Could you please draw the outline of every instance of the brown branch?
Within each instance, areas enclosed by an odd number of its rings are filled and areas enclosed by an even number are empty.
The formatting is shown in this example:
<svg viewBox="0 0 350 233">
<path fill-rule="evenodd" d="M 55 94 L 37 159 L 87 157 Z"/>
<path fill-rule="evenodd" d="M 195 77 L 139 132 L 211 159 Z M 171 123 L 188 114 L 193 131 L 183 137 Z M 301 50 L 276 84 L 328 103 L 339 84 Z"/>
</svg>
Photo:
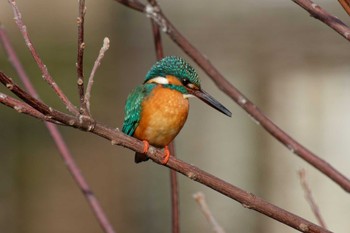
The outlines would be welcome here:
<svg viewBox="0 0 350 233">
<path fill-rule="evenodd" d="M 322 217 L 321 213 L 312 195 L 311 189 L 310 188 L 306 180 L 306 173 L 305 169 L 300 169 L 298 173 L 299 174 L 300 182 L 305 194 L 305 197 L 310 207 L 318 222 L 323 228 L 327 229 L 325 222 Z"/>
<path fill-rule="evenodd" d="M 338 0 L 338 1 L 346 12 L 347 12 L 347 13 L 350 17 L 350 0 Z"/>
<path fill-rule="evenodd" d="M 28 33 L 26 25 L 23 22 L 21 14 L 18 8 L 15 0 L 8 0 L 13 10 L 15 18 L 14 18 L 17 25 L 21 33 L 30 52 L 38 66 L 42 74 L 43 79 L 50 85 L 69 111 L 76 115 L 80 114 L 79 113 L 77 109 L 69 100 L 53 79 L 50 74 L 47 68 L 36 51 L 32 43 Z"/>
<path fill-rule="evenodd" d="M 11 108 L 12 108 L 18 112 L 21 113 L 31 116 L 44 121 L 48 121 L 51 122 L 56 123 L 58 122 L 55 122 L 49 117 L 43 114 L 29 105 L 11 97 L 5 94 L 0 92 L 0 103 L 1 103 Z"/>
<path fill-rule="evenodd" d="M 80 113 L 84 115 L 88 114 L 87 113 L 87 108 L 86 103 L 84 100 L 84 81 L 83 62 L 85 45 L 84 38 L 84 27 L 85 15 L 86 11 L 85 0 L 79 0 L 79 15 L 77 18 L 78 34 L 78 38 L 77 59 L 77 80 L 78 90 L 80 105 Z"/>
<path fill-rule="evenodd" d="M 219 225 L 214 216 L 210 210 L 207 204 L 205 199 L 205 195 L 201 192 L 196 192 L 198 193 L 193 194 L 193 197 L 196 201 L 200 207 L 201 210 L 205 217 L 208 221 L 212 227 L 214 232 L 217 233 L 225 233 L 224 229 Z"/>
<path fill-rule="evenodd" d="M 241 189 L 218 178 L 192 165 L 186 163 L 172 156 L 171 156 L 166 166 L 178 172 L 195 181 L 203 184 L 241 203 L 246 208 L 252 209 L 263 214 L 292 227 L 302 232 L 328 233 L 331 232 L 306 220 L 298 216 L 276 206 L 256 196 Z M 78 128 L 84 131 L 90 132 L 109 140 L 114 145 L 119 145 L 130 149 L 136 152 L 143 153 L 144 146 L 143 142 L 135 138 L 126 135 L 117 130 L 109 128 L 97 122 L 93 126 L 95 127 L 90 127 L 82 121 L 76 121 L 74 116 L 70 116 L 51 108 L 50 117 L 68 126 Z M 8 87 L 12 87 L 10 90 L 19 97 L 24 99 L 29 96 L 25 91 L 21 90 L 17 85 L 12 82 L 2 73 L 0 73 L 0 82 Z M 163 151 L 151 146 L 150 147 L 146 155 L 155 162 L 162 165 L 163 155 Z M 33 103 L 33 97 L 25 101 L 36 106 L 47 106 L 42 103 Z M 46 108 L 47 107 L 40 107 L 39 111 Z M 7 84 L 11 82 L 11 86 Z"/>
<path fill-rule="evenodd" d="M 344 23 L 336 17 L 330 14 L 318 5 L 310 0 L 291 0 L 303 8 L 310 13 L 311 16 L 319 20 L 327 25 L 349 41 L 350 41 L 350 28 Z"/>
<path fill-rule="evenodd" d="M 257 106 L 246 97 L 221 74 L 201 52 L 197 49 L 181 34 L 163 14 L 160 8 L 150 8 L 136 0 L 131 2 L 124 0 L 114 0 L 139 11 L 144 12 L 146 16 L 154 18 L 159 25 L 180 48 L 185 52 L 201 67 L 220 89 L 240 106 L 260 125 L 268 132 L 279 141 L 293 153 L 297 155 L 323 173 L 344 189 L 345 191 L 350 192 L 350 180 L 325 161 L 309 150 L 294 139 L 281 129 L 259 110 Z M 349 29 L 343 27 L 344 33 Z"/>
</svg>

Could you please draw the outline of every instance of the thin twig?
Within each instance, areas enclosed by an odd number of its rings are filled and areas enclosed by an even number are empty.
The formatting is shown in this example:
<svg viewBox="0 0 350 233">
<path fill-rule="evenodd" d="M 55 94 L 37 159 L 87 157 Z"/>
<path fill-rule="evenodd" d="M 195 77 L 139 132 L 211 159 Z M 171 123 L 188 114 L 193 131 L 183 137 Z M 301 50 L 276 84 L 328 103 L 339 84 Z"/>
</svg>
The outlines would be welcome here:
<svg viewBox="0 0 350 233">
<path fill-rule="evenodd" d="M 84 101 L 86 105 L 87 109 L 87 114 L 91 116 L 90 105 L 91 92 L 94 81 L 94 77 L 98 67 L 99 67 L 106 51 L 108 50 L 110 45 L 110 41 L 108 37 L 105 37 L 103 42 L 103 46 L 101 48 L 98 56 L 94 64 L 93 68 L 89 77 L 88 85 L 87 86 Z"/>
<path fill-rule="evenodd" d="M 6 98 L 0 98 L 0 102 L 9 106 L 22 113 L 30 115 L 45 121 L 45 124 L 51 135 L 60 153 L 60 154 L 73 178 L 82 192 L 96 217 L 97 220 L 105 232 L 106 233 L 113 233 L 115 232 L 107 217 L 96 198 L 93 194 L 88 184 L 80 171 L 71 154 L 56 125 L 50 123 L 62 124 L 51 117 L 51 114 L 55 114 L 55 110 L 40 103 L 39 97 L 37 92 L 30 81 L 9 40 L 4 28 L 0 28 L 0 41 L 4 48 L 8 56 L 11 63 L 17 72 L 21 80 L 31 96 L 32 105 L 29 102 L 29 105 L 6 96 Z M 71 117 L 63 113 L 61 115 L 70 122 L 73 126 L 77 121 L 75 117 Z M 12 87 L 12 91 L 17 86 L 12 83 L 8 82 L 8 87 Z M 21 94 L 23 99 L 28 100 L 28 96 Z M 0 77 L 4 79 L 4 74 L 0 72 Z M 38 107 L 32 107 L 34 102 L 36 103 L 33 105 Z M 12 103 L 12 106 L 7 105 Z"/>
<path fill-rule="evenodd" d="M 350 193 L 350 180 L 337 170 L 325 161 L 309 150 L 290 136 L 269 119 L 257 106 L 246 97 L 221 74 L 202 53 L 191 44 L 172 24 L 163 14 L 159 7 L 151 9 L 137 0 L 133 0 L 132 2 L 124 0 L 114 0 L 139 11 L 145 13 L 147 17 L 155 18 L 155 20 L 159 25 L 179 47 L 191 57 L 207 74 L 215 83 L 219 88 L 247 112 L 254 120 L 292 152 L 300 157 L 331 179 L 346 191 Z M 350 30 L 345 26 L 342 32 L 344 33 Z M 318 15 L 318 10 L 313 13 Z M 339 25 L 346 25 L 340 23 Z"/>
<path fill-rule="evenodd" d="M 43 79 L 50 85 L 69 111 L 75 115 L 79 115 L 79 111 L 77 109 L 70 101 L 59 87 L 57 83 L 55 82 L 54 81 L 49 72 L 46 66 L 41 59 L 39 55 L 36 51 L 32 43 L 28 33 L 27 28 L 22 19 L 22 17 L 15 0 L 8 0 L 13 9 L 15 21 L 21 33 L 30 52 L 38 66 L 42 74 Z"/>
<path fill-rule="evenodd" d="M 318 222 L 323 228 L 327 229 L 327 228 L 317 204 L 316 203 L 312 195 L 311 189 L 310 188 L 306 180 L 306 173 L 305 169 L 300 169 L 298 172 L 300 180 L 301 185 L 304 191 L 305 197 L 310 207 Z"/>
<path fill-rule="evenodd" d="M 329 233 L 331 232 L 310 222 L 298 216 L 276 206 L 252 194 L 241 189 L 218 178 L 194 166 L 184 162 L 172 156 L 170 156 L 168 163 L 164 165 L 178 172 L 195 181 L 203 184 L 236 201 L 241 203 L 243 207 L 252 209 L 300 231 L 310 233 Z M 94 127 L 91 128 L 80 121 L 76 121 L 74 116 L 67 115 L 61 112 L 51 108 L 51 118 L 68 126 L 78 128 L 84 131 L 90 132 L 106 139 L 110 141 L 112 145 L 119 145 L 132 150 L 136 152 L 143 153 L 144 147 L 144 143 L 136 138 L 128 136 L 117 130 L 105 126 L 95 121 Z M 4 74 L 0 72 L 0 82 L 20 98 L 30 97 L 31 96 L 15 84 Z M 146 155 L 155 162 L 161 165 L 164 155 L 163 151 L 152 146 L 150 146 Z M 29 98 L 27 101 L 31 106 L 33 98 Z M 37 109 L 40 111 L 45 107 Z M 38 105 L 36 102 L 34 105 Z"/>
<path fill-rule="evenodd" d="M 225 233 L 224 229 L 219 225 L 214 216 L 210 210 L 205 199 L 205 195 L 201 192 L 198 192 L 194 194 L 193 193 L 193 197 L 196 201 L 200 207 L 201 210 L 204 215 L 212 227 L 214 232 L 217 233 Z"/>
<path fill-rule="evenodd" d="M 77 61 L 76 65 L 77 67 L 77 79 L 78 91 L 80 103 L 80 113 L 84 115 L 88 114 L 87 113 L 87 108 L 86 103 L 84 100 L 84 81 L 83 62 L 85 45 L 84 38 L 84 27 L 86 8 L 85 4 L 85 0 L 79 0 L 79 16 L 77 17 L 78 35 Z"/>
</svg>

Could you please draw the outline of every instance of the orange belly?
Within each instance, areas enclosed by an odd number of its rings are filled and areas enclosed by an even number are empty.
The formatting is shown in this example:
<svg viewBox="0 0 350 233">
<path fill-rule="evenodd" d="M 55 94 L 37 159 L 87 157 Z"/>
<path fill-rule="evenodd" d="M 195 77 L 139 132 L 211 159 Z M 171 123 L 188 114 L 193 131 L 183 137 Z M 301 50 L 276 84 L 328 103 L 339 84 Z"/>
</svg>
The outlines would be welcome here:
<svg viewBox="0 0 350 233">
<path fill-rule="evenodd" d="M 141 119 L 137 127 L 133 136 L 139 139 L 148 141 L 151 145 L 162 148 L 170 143 L 177 135 L 183 126 L 188 116 L 189 106 L 188 99 L 184 98 L 180 92 L 159 86 L 157 86 L 152 92 L 149 97 L 143 101 L 142 106 Z"/>
</svg>

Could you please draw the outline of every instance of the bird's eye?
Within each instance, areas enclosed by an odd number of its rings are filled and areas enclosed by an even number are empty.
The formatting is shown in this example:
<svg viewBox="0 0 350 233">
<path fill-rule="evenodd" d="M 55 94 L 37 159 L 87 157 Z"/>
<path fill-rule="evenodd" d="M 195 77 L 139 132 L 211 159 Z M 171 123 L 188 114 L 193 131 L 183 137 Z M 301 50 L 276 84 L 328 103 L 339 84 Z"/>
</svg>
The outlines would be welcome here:
<svg viewBox="0 0 350 233">
<path fill-rule="evenodd" d="M 182 79 L 181 82 L 184 86 L 188 86 L 189 82 L 190 83 L 188 79 Z"/>
</svg>

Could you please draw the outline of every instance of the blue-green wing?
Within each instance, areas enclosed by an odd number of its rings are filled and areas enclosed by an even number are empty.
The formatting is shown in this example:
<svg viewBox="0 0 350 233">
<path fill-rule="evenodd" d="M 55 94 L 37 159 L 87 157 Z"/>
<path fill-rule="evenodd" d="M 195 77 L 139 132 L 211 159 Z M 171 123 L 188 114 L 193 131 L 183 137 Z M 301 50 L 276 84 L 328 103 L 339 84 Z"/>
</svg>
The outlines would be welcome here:
<svg viewBox="0 0 350 233">
<path fill-rule="evenodd" d="M 146 85 L 141 85 L 136 87 L 129 95 L 126 102 L 125 107 L 125 116 L 122 131 L 124 133 L 131 136 L 133 135 L 139 123 L 141 117 L 142 107 L 142 101 L 146 98 L 147 98 L 150 93 L 152 90 L 156 85 L 154 84 L 144 84 Z"/>
<path fill-rule="evenodd" d="M 135 88 L 129 95 L 126 101 L 125 107 L 124 112 L 125 110 L 124 124 L 123 122 L 122 132 L 128 135 L 132 136 L 135 130 L 138 125 L 141 115 L 142 107 L 142 101 L 145 97 L 145 93 L 143 85 L 140 85 Z"/>
</svg>

